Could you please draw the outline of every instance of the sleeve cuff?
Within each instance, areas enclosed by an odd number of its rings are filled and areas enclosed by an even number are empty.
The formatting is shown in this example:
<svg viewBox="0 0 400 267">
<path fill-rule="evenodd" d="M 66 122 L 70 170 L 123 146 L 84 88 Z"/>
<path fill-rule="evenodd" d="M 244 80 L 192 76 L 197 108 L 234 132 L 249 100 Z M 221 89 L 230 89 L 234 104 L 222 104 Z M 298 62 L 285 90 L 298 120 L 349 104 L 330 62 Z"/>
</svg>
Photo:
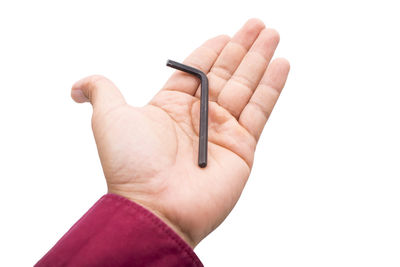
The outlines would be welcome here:
<svg viewBox="0 0 400 267">
<path fill-rule="evenodd" d="M 152 213 L 141 206 L 123 197 L 113 194 L 106 194 L 96 202 L 94 206 L 79 220 L 35 266 L 203 266 L 191 247 L 167 225 Z"/>
</svg>

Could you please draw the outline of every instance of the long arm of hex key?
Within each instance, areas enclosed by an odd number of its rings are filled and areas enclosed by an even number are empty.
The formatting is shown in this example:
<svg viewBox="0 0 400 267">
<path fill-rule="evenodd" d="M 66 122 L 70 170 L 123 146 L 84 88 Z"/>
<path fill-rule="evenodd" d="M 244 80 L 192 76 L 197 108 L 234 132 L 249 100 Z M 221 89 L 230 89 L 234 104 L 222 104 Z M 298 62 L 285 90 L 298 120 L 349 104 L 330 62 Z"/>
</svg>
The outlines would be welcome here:
<svg viewBox="0 0 400 267">
<path fill-rule="evenodd" d="M 193 75 L 199 78 L 201 82 L 200 110 L 200 115 L 199 138 L 198 165 L 202 168 L 206 167 L 207 163 L 207 156 L 208 134 L 208 100 L 209 96 L 208 79 L 205 73 L 197 69 L 174 61 L 168 60 L 166 65 L 179 70 Z"/>
</svg>

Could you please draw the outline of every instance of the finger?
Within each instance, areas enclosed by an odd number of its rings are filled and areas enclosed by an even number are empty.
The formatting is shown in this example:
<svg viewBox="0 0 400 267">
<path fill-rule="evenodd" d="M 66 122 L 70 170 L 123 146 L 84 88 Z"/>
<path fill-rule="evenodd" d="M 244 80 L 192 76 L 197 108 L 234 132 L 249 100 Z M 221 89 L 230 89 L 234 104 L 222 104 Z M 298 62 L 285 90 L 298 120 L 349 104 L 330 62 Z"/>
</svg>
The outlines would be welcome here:
<svg viewBox="0 0 400 267">
<path fill-rule="evenodd" d="M 221 35 L 207 41 L 201 46 L 194 51 L 183 63 L 183 64 L 191 66 L 200 70 L 204 72 L 204 73 L 208 73 L 211 67 L 212 66 L 222 50 L 229 41 L 230 37 L 225 35 Z M 176 71 L 170 78 L 167 82 L 162 90 L 166 90 L 179 91 L 192 95 L 194 95 L 199 85 L 200 81 L 194 76 L 184 72 L 180 71 Z"/>
<path fill-rule="evenodd" d="M 261 79 L 270 61 L 279 42 L 279 36 L 278 32 L 272 29 L 264 29 L 260 34 L 249 51 L 243 59 L 239 66 L 231 78 L 226 84 L 219 95 L 217 102 L 234 116 L 238 118 L 243 109 L 248 102 Z"/>
<path fill-rule="evenodd" d="M 216 101 L 220 92 L 235 71 L 246 54 L 261 31 L 265 26 L 261 20 L 257 19 L 250 19 L 245 24 L 235 35 L 229 43 L 224 48 L 208 74 L 209 82 L 209 97 L 210 101 Z M 195 95 L 200 97 L 200 90 L 198 90 Z"/>
<path fill-rule="evenodd" d="M 286 59 L 280 58 L 272 61 L 253 95 L 241 114 L 238 122 L 257 140 L 258 140 L 264 127 L 283 88 L 287 79 L 290 67 L 289 63 Z"/>
<path fill-rule="evenodd" d="M 88 102 L 92 104 L 94 109 L 101 111 L 106 111 L 112 108 L 126 103 L 122 95 L 118 89 L 111 81 L 104 77 L 99 75 L 94 75 L 85 78 L 75 83 L 72 88 L 71 92 L 71 96 L 75 102 L 79 103 Z"/>
</svg>

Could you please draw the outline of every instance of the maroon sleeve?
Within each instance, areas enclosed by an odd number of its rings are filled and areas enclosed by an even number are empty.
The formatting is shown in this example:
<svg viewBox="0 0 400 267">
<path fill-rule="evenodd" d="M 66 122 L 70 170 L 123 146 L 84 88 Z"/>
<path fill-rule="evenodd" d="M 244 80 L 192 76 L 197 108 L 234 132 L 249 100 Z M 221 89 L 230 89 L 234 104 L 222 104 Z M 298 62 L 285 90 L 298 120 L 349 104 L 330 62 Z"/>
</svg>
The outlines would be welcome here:
<svg viewBox="0 0 400 267">
<path fill-rule="evenodd" d="M 203 266 L 191 248 L 173 230 L 157 217 L 147 210 L 130 200 L 114 194 L 107 194 L 102 197 L 56 244 L 35 266 L 143 266 Z"/>
</svg>

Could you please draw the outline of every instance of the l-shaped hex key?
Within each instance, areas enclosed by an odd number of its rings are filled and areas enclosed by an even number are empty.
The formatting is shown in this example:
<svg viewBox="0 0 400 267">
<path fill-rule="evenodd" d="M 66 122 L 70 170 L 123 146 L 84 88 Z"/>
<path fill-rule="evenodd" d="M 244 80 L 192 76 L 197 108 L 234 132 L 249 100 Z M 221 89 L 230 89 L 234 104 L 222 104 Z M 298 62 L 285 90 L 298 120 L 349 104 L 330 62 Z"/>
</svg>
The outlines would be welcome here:
<svg viewBox="0 0 400 267">
<path fill-rule="evenodd" d="M 200 115 L 199 138 L 198 165 L 202 168 L 206 167 L 207 163 L 207 156 L 208 134 L 208 96 L 209 94 L 208 79 L 205 73 L 197 69 L 174 61 L 168 60 L 166 65 L 179 70 L 193 75 L 199 78 L 201 82 L 200 110 Z"/>
</svg>

